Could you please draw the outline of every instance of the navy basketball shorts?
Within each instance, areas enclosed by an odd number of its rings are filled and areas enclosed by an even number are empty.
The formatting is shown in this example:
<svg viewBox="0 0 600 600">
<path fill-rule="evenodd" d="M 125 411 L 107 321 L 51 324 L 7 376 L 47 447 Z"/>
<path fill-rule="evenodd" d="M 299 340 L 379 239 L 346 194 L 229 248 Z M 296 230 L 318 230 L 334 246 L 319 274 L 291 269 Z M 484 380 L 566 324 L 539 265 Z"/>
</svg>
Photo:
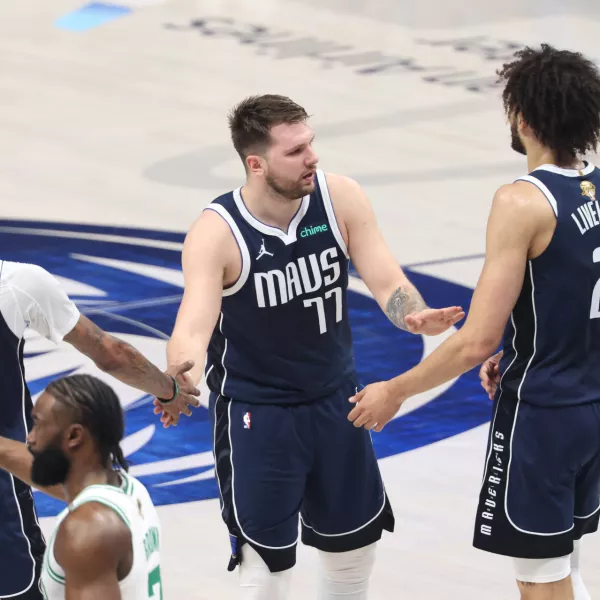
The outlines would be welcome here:
<svg viewBox="0 0 600 600">
<path fill-rule="evenodd" d="M 31 488 L 16 478 L 11 477 L 8 473 L 0 471 L 0 600 L 7 598 L 14 600 L 42 600 L 43 597 L 39 587 L 39 581 L 43 557 L 46 547 L 44 539 L 38 523 Z"/>
<path fill-rule="evenodd" d="M 518 558 L 553 558 L 568 555 L 573 551 L 573 542 L 597 530 L 600 511 L 600 403 L 550 408 L 530 405 L 504 393 L 495 404 L 487 450 L 484 476 L 475 523 L 474 546 L 485 551 Z"/>
<path fill-rule="evenodd" d="M 240 558 L 240 548 L 247 543 L 256 550 L 273 573 L 294 567 L 301 519 L 302 543 L 327 552 L 344 552 L 364 547 L 380 540 L 383 530 L 394 531 L 394 517 L 383 484 L 369 432 L 362 428 L 357 428 L 346 419 L 352 407 L 348 400 L 356 391 L 355 385 L 348 383 L 333 395 L 315 402 L 298 405 L 275 405 L 248 403 L 227 398 L 213 393 L 210 398 L 210 412 L 213 425 L 216 474 L 220 491 L 222 516 L 229 530 L 232 552 L 229 569 L 234 569 Z"/>
</svg>

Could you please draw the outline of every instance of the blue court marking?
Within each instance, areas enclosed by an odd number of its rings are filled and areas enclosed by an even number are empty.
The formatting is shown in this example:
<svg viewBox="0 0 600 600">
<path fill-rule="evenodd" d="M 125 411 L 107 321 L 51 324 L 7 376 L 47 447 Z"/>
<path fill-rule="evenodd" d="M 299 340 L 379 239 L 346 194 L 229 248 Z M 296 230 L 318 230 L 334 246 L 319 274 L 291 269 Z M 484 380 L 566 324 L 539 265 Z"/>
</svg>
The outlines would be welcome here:
<svg viewBox="0 0 600 600">
<path fill-rule="evenodd" d="M 55 23 L 55 27 L 71 31 L 86 31 L 126 15 L 132 12 L 131 8 L 110 3 L 92 2 L 76 10 L 61 17 Z"/>
</svg>

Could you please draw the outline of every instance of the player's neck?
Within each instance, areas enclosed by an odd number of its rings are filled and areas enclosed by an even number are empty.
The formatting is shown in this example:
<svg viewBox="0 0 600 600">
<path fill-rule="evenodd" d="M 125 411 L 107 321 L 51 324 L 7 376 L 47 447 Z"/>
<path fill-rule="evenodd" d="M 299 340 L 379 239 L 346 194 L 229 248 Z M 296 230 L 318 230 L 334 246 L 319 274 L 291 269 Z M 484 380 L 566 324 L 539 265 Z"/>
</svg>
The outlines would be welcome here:
<svg viewBox="0 0 600 600">
<path fill-rule="evenodd" d="M 302 198 L 291 200 L 277 193 L 268 186 L 263 186 L 253 183 L 246 183 L 241 192 L 242 197 L 247 209 L 255 218 L 269 226 L 274 226 L 286 232 L 291 221 L 296 214 L 302 201 Z"/>
<path fill-rule="evenodd" d="M 99 463 L 96 468 L 89 469 L 88 463 L 83 467 L 79 467 L 73 464 L 67 480 L 63 486 L 64 487 L 67 503 L 71 503 L 84 489 L 92 485 L 119 485 L 119 476 L 115 471 L 102 466 Z"/>
<path fill-rule="evenodd" d="M 540 146 L 529 149 L 527 155 L 528 171 L 531 172 L 545 164 L 555 165 L 561 168 L 568 169 L 580 169 L 584 167 L 584 163 L 580 160 L 575 158 L 575 159 L 567 161 L 558 161 L 555 154 L 552 150 Z"/>
</svg>

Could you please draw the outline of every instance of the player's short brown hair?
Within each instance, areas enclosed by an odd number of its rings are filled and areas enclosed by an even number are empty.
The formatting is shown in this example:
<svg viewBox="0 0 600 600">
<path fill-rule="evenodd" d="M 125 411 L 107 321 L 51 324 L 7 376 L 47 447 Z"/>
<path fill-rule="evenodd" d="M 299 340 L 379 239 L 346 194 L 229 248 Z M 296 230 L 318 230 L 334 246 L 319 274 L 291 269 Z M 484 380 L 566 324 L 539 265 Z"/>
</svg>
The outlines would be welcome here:
<svg viewBox="0 0 600 600">
<path fill-rule="evenodd" d="M 286 96 L 266 94 L 267 95 L 249 96 L 233 108 L 230 113 L 228 119 L 233 145 L 243 161 L 249 154 L 265 152 L 270 143 L 270 131 L 272 127 L 281 124 L 292 124 L 304 122 L 309 117 L 305 109 Z"/>
</svg>

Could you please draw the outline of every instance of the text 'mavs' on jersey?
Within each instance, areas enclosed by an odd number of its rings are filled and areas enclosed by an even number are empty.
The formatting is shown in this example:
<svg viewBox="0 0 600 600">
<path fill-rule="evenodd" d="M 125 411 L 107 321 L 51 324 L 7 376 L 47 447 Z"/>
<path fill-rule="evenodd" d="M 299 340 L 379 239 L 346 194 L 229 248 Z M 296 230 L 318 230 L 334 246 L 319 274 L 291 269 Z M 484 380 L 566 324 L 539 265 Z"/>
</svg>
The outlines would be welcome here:
<svg viewBox="0 0 600 600">
<path fill-rule="evenodd" d="M 596 195 L 600 192 L 600 171 L 588 162 L 583 170 L 565 169 L 546 164 L 520 179 L 537 186 L 546 197 L 556 216 L 556 228 L 549 246 L 541 255 L 527 263 L 522 290 L 506 328 L 503 347 L 501 393 L 532 404 L 544 406 L 565 406 L 600 401 L 600 281 L 600 206 Z"/>
<path fill-rule="evenodd" d="M 348 255 L 346 245 L 339 229 L 323 172 L 317 170 L 314 193 L 304 197 L 286 232 L 260 222 L 249 213 L 241 194 L 241 188 L 217 198 L 207 208 L 220 214 L 228 223 L 239 247 L 242 259 L 242 272 L 237 282 L 223 292 L 221 313 L 209 345 L 206 368 L 207 384 L 210 390 L 244 402 L 293 404 L 314 400 L 334 392 L 355 370 L 346 294 L 348 283 Z"/>
</svg>

